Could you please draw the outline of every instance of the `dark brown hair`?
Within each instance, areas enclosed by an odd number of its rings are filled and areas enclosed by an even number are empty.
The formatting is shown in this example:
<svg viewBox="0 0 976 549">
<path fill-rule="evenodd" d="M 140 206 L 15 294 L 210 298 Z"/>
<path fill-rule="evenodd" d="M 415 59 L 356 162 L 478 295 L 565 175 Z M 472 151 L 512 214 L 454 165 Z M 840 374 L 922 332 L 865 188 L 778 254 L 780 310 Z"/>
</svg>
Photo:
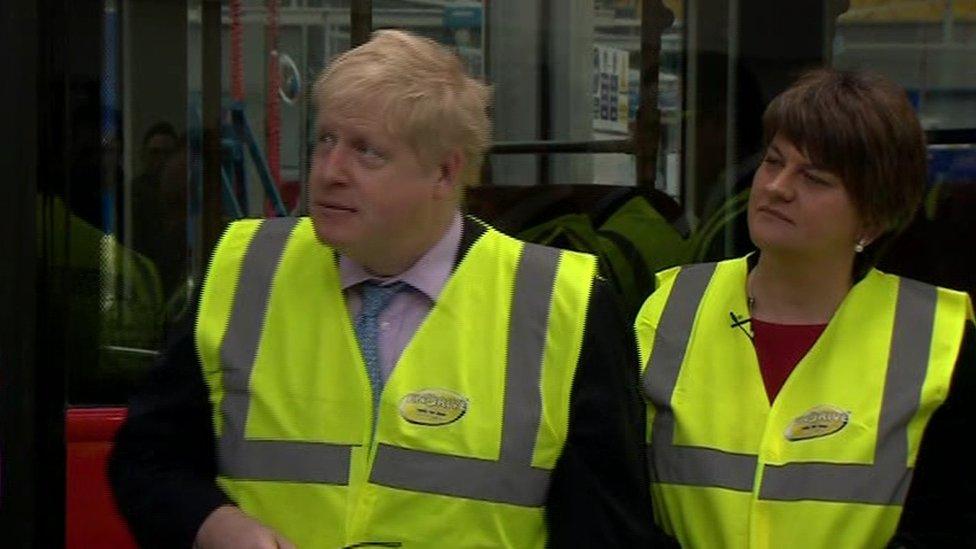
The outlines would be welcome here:
<svg viewBox="0 0 976 549">
<path fill-rule="evenodd" d="M 840 177 L 862 219 L 884 231 L 898 230 L 909 222 L 922 199 L 927 171 L 925 139 L 921 126 L 904 90 L 886 78 L 872 73 L 818 69 L 806 73 L 795 83 L 771 102 L 763 116 L 764 140 L 766 147 L 777 134 L 788 140 L 818 166 Z"/>
</svg>

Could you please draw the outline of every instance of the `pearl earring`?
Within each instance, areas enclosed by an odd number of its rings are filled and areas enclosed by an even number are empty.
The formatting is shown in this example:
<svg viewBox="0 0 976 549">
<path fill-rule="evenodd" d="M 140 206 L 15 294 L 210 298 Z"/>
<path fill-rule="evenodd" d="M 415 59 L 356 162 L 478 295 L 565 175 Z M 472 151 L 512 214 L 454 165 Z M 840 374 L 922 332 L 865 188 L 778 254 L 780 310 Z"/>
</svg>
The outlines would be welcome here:
<svg viewBox="0 0 976 549">
<path fill-rule="evenodd" d="M 864 251 L 864 249 L 865 245 L 863 240 L 859 240 L 856 244 L 854 248 L 856 253 L 860 253 Z"/>
</svg>

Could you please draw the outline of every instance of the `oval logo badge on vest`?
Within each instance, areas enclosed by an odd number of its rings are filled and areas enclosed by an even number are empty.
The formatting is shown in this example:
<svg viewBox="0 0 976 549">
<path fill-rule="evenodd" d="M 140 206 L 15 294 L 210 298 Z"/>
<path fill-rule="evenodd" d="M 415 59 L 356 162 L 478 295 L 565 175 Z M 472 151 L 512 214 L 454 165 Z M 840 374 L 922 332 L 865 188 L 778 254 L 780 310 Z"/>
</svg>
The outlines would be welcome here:
<svg viewBox="0 0 976 549">
<path fill-rule="evenodd" d="M 809 410 L 802 415 L 793 420 L 784 433 L 785 438 L 791 441 L 798 441 L 826 436 L 838 432 L 846 426 L 850 418 L 850 413 L 832 405 L 820 405 Z"/>
<path fill-rule="evenodd" d="M 402 417 L 410 423 L 423 425 L 436 426 L 450 424 L 460 419 L 466 412 L 468 405 L 467 399 L 461 395 L 445 389 L 425 389 L 405 395 L 400 401 L 399 410 Z"/>
</svg>

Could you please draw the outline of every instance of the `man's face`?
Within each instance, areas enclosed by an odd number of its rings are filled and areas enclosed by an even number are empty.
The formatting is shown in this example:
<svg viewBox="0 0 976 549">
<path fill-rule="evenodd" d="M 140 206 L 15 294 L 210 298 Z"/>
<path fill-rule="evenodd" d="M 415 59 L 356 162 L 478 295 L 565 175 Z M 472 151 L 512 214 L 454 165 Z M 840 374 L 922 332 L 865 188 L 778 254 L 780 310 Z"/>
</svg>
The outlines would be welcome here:
<svg viewBox="0 0 976 549">
<path fill-rule="evenodd" d="M 390 251 L 409 246 L 430 231 L 429 224 L 435 213 L 437 186 L 442 174 L 439 166 L 428 166 L 420 160 L 407 143 L 387 130 L 381 111 L 365 105 L 354 114 L 347 111 L 320 113 L 317 122 L 317 141 L 311 167 L 309 209 L 316 233 L 321 241 L 353 257 L 366 258 L 381 256 Z"/>
<path fill-rule="evenodd" d="M 146 171 L 152 173 L 160 173 L 168 158 L 176 152 L 176 141 L 172 136 L 165 134 L 154 134 L 146 144 L 144 154 Z"/>
</svg>

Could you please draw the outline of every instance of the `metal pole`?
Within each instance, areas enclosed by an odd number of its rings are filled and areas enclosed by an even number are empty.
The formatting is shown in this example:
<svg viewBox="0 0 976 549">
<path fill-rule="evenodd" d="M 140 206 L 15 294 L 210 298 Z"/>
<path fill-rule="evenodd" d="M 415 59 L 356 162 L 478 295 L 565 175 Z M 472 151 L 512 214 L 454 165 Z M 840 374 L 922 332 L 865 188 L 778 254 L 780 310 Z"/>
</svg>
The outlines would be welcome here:
<svg viewBox="0 0 976 549">
<path fill-rule="evenodd" d="M 552 11 L 550 0 L 540 0 L 540 16 L 538 22 L 540 72 L 538 93 L 539 107 L 539 138 L 543 141 L 547 141 L 551 138 L 552 118 L 550 95 L 551 83 L 550 42 L 551 44 L 550 24 Z M 539 164 L 538 181 L 542 186 L 552 184 L 550 172 L 550 156 L 544 152 L 540 152 L 538 159 Z"/>
<path fill-rule="evenodd" d="M 648 190 L 653 189 L 656 177 L 656 166 L 661 130 L 661 114 L 658 106 L 661 39 L 664 30 L 674 23 L 674 14 L 659 0 L 648 0 L 643 3 L 641 18 L 640 84 L 638 109 L 634 140 L 636 146 L 637 186 Z"/>
<path fill-rule="evenodd" d="M 540 155 L 562 153 L 613 153 L 634 154 L 634 143 L 629 139 L 612 139 L 608 140 L 582 141 L 563 141 L 543 140 L 496 142 L 490 148 L 489 153 L 494 155 L 505 154 L 536 154 Z"/>
<path fill-rule="evenodd" d="M 53 105 L 58 100 L 52 59 L 57 51 L 66 51 L 66 34 L 61 32 L 64 20 L 63 9 L 32 2 L 6 2 L 0 5 L 0 50 L 4 51 L 3 64 L 5 74 L 16 75 L 17 85 L 11 83 L 0 89 L 0 109 L 6 128 L 1 137 L 4 154 L 0 156 L 0 168 L 11 183 L 5 189 L 0 228 L 5 236 L 0 242 L 0 298 L 7 312 L 0 319 L 0 438 L 2 457 L 2 483 L 0 489 L 0 530 L 3 534 L 3 542 L 11 547 L 37 547 L 42 545 L 40 534 L 51 520 L 45 516 L 64 513 L 63 484 L 60 492 L 49 492 L 54 482 L 42 486 L 38 481 L 44 477 L 41 449 L 62 434 L 48 423 L 51 413 L 42 413 L 41 393 L 51 380 L 60 388 L 64 374 L 61 364 L 38 360 L 46 351 L 38 344 L 43 334 L 38 334 L 37 307 L 49 291 L 38 295 L 46 251 L 36 233 L 39 226 L 49 226 L 42 213 L 51 200 L 37 200 L 45 182 L 43 175 L 56 175 L 55 166 L 64 155 L 45 148 L 56 128 Z M 63 467 L 56 471 L 46 471 L 61 482 L 65 481 Z M 46 182 L 52 188 L 59 180 L 51 176 Z M 59 497 L 57 502 L 46 501 L 49 496 Z M 50 157 L 40 159 L 42 150 Z"/>
<path fill-rule="evenodd" d="M 201 11 L 202 51 L 202 152 L 203 158 L 201 224 L 202 246 L 201 257 L 209 258 L 218 240 L 222 227 L 222 210 L 221 195 L 222 191 L 221 156 L 221 0 L 202 0 Z"/>
<path fill-rule="evenodd" d="M 725 157 L 724 184 L 724 202 L 730 200 L 735 194 L 735 188 L 737 173 L 737 162 L 739 147 L 737 140 L 738 131 L 737 124 L 737 108 L 738 92 L 737 69 L 739 61 L 740 28 L 739 23 L 740 17 L 739 0 L 729 0 L 728 9 L 728 53 L 726 69 L 727 92 L 726 97 Z M 732 257 L 735 247 L 734 238 L 735 228 L 734 223 L 726 223 L 724 227 L 724 249 L 725 257 Z"/>
<path fill-rule="evenodd" d="M 491 2 L 487 0 L 482 0 L 482 27 L 481 32 L 483 77 L 485 82 L 493 82 L 490 50 L 492 42 L 490 38 L 491 34 L 491 12 L 492 6 Z M 494 184 L 491 167 L 491 159 L 486 156 L 481 168 L 480 181 L 480 186 L 490 186 Z M 494 120 L 493 111 L 493 105 L 489 104 L 488 111 L 490 119 Z"/>
<path fill-rule="evenodd" d="M 372 30 L 372 0 L 352 0 L 350 14 L 350 47 L 354 48 L 365 43 L 369 40 Z"/>
<path fill-rule="evenodd" d="M 942 30 L 943 32 L 942 40 L 944 44 L 949 44 L 953 42 L 953 27 L 954 23 L 953 4 L 953 0 L 945 0 L 945 6 L 943 12 Z"/>
<path fill-rule="evenodd" d="M 307 211 L 309 164 L 308 133 L 308 114 L 310 93 L 307 92 L 311 84 L 308 73 L 309 61 L 309 38 L 308 25 L 302 25 L 302 35 L 301 42 L 302 46 L 301 57 L 302 74 L 301 78 L 302 90 L 302 95 L 298 100 L 300 145 L 299 150 L 299 171 L 300 193 L 299 203 L 292 215 L 304 215 Z"/>
</svg>

